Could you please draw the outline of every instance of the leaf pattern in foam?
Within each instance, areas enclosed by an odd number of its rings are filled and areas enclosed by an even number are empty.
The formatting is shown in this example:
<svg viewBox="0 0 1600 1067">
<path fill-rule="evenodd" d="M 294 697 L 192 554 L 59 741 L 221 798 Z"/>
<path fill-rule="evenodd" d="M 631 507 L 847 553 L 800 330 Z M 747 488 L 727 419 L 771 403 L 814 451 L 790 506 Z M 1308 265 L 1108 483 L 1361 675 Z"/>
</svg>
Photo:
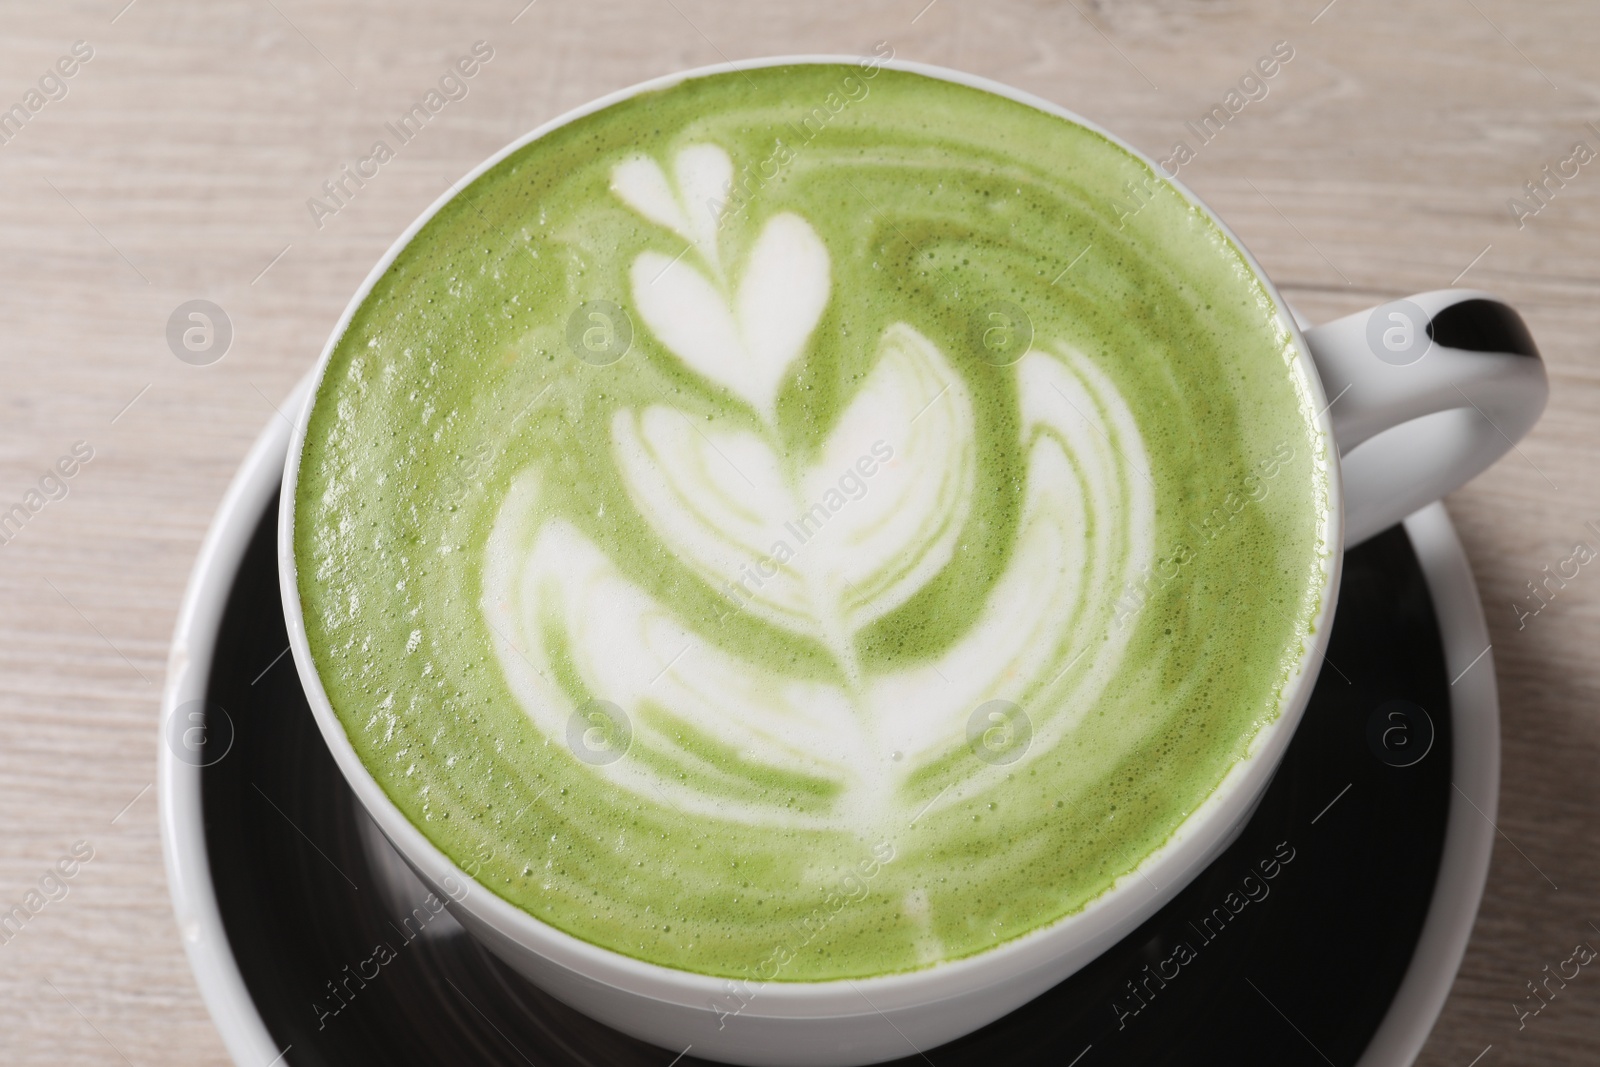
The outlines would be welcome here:
<svg viewBox="0 0 1600 1067">
<path fill-rule="evenodd" d="M 488 541 L 480 606 L 491 626 L 503 674 L 524 710 L 547 737 L 565 737 L 570 715 L 590 699 L 604 699 L 622 707 L 634 732 L 628 758 L 592 769 L 634 792 L 653 799 L 664 795 L 683 810 L 748 821 L 829 824 L 838 817 L 832 801 L 861 787 L 861 769 L 870 757 L 863 723 L 843 691 L 824 684 L 784 678 L 739 660 L 684 632 L 672 611 L 627 579 L 587 537 L 565 520 L 542 521 L 538 476 L 530 472 L 514 482 Z"/>
<path fill-rule="evenodd" d="M 912 770 L 966 745 L 967 720 L 975 706 L 996 698 L 1018 703 L 1031 718 L 1034 751 L 1045 751 L 1096 701 L 1120 665 L 1131 629 L 1114 626 L 1114 605 L 1123 585 L 1151 561 L 1154 543 L 1155 505 L 1146 456 L 1136 423 L 1112 384 L 1084 356 L 1067 350 L 1059 358 L 1031 351 L 1017 366 L 1024 444 L 1029 446 L 1027 489 L 1012 560 L 988 597 L 978 622 L 936 661 L 879 676 L 867 694 L 882 744 L 907 752 Z M 941 791 L 947 782 L 936 778 L 926 784 L 930 795 Z M 951 788 L 940 806 L 959 800 L 964 791 Z M 971 760 L 960 760 L 963 773 L 972 771 Z M 983 773 L 1007 773 L 1003 766 Z"/>
<path fill-rule="evenodd" d="M 973 707 L 997 697 L 1021 704 L 1034 724 L 1033 753 L 1046 752 L 1095 703 L 1122 663 L 1128 632 L 1110 624 L 1120 586 L 1153 558 L 1155 508 L 1138 426 L 1110 383 L 1084 356 L 1068 351 L 1056 356 L 1031 351 L 1017 366 L 1023 444 L 1028 450 L 1027 487 L 1013 555 L 967 635 L 933 661 L 869 677 L 856 689 L 791 678 L 779 670 L 743 661 L 689 632 L 672 608 L 645 593 L 571 523 L 542 513 L 535 471 L 518 478 L 503 504 L 487 544 L 481 604 L 505 678 L 525 711 L 548 738 L 564 737 L 569 717 L 592 696 L 619 704 L 634 727 L 634 747 L 626 759 L 590 770 L 647 799 L 666 797 L 680 809 L 758 824 L 857 827 L 958 802 L 991 776 L 1015 772 L 969 759 L 964 731 Z M 639 476 L 656 477 L 667 454 L 716 490 L 691 493 L 702 510 L 685 509 L 675 518 L 695 541 L 708 520 L 746 524 L 728 543 L 759 545 L 763 494 L 716 465 L 738 456 L 775 495 L 783 485 L 777 462 L 757 435 L 721 434 L 722 458 L 678 412 L 657 407 L 617 423 L 638 440 L 617 452 L 633 493 Z M 869 381 L 837 430 L 842 449 L 876 432 L 868 419 L 849 431 L 858 404 L 869 410 L 907 367 L 938 371 L 926 385 L 955 380 L 937 352 L 908 332 L 885 340 L 884 383 Z M 952 414 L 970 422 L 970 400 L 952 384 Z M 877 529 L 864 519 L 851 528 L 851 544 Z M 917 450 L 910 441 L 880 475 Z M 892 513 L 904 498 L 889 494 L 881 507 Z M 919 427 L 945 400 L 941 400 L 912 421 Z M 676 450 L 701 447 L 692 461 Z M 676 551 L 685 543 L 661 533 Z"/>
<path fill-rule="evenodd" d="M 848 686 L 800 680 L 738 658 L 689 633 L 671 606 L 652 598 L 570 522 L 541 513 L 536 470 L 515 481 L 490 535 L 480 601 L 505 677 L 527 714 L 549 738 L 564 736 L 569 717 L 591 697 L 619 704 L 635 727 L 631 757 L 592 770 L 643 796 L 664 796 L 683 809 L 748 821 L 857 826 L 890 817 L 897 800 L 921 808 L 960 801 L 970 779 L 1011 772 L 964 758 L 970 709 L 996 697 L 1023 704 L 1034 724 L 1035 752 L 1046 751 L 1104 691 L 1123 657 L 1128 631 L 1110 625 L 1117 594 L 1153 558 L 1154 506 L 1139 429 L 1111 383 L 1082 354 L 1030 352 L 1016 367 L 1028 482 L 1011 560 L 987 595 L 976 624 L 935 660 L 864 678 L 855 657 L 855 633 L 907 601 L 947 566 L 971 510 L 977 464 L 973 402 L 962 380 L 930 341 L 904 323 L 886 329 L 871 373 L 808 469 L 787 466 L 770 446 L 782 376 L 802 353 L 829 300 L 830 259 L 809 223 L 790 213 L 768 219 L 732 288 L 721 264 L 717 232 L 732 165 L 720 147 L 699 144 L 677 154 L 672 182 L 655 161 L 639 156 L 613 169 L 613 188 L 630 207 L 688 241 L 712 277 L 685 260 L 645 251 L 630 272 L 636 307 L 659 341 L 685 364 L 746 402 L 767 421 L 767 433 L 702 428 L 671 406 L 619 411 L 611 426 L 614 456 L 630 498 L 667 550 L 753 615 L 824 643 L 839 659 Z"/>
<path fill-rule="evenodd" d="M 643 252 L 635 259 L 630 276 L 635 305 L 656 338 L 691 369 L 741 398 L 770 422 L 774 420 L 778 392 L 789 365 L 801 354 L 827 303 L 831 272 L 827 251 L 809 224 L 795 214 L 781 213 L 769 219 L 748 256 L 743 276 L 731 300 L 724 289 L 681 256 L 675 259 L 655 252 Z"/>
<path fill-rule="evenodd" d="M 618 412 L 612 426 L 614 455 L 633 503 L 671 552 L 740 606 L 768 622 L 816 638 L 849 660 L 851 639 L 861 628 L 902 604 L 948 563 L 970 510 L 976 464 L 972 399 L 959 376 L 927 338 L 901 323 L 884 332 L 876 365 L 811 466 L 790 476 L 763 437 L 751 432 L 703 429 L 669 407 Z"/>
</svg>

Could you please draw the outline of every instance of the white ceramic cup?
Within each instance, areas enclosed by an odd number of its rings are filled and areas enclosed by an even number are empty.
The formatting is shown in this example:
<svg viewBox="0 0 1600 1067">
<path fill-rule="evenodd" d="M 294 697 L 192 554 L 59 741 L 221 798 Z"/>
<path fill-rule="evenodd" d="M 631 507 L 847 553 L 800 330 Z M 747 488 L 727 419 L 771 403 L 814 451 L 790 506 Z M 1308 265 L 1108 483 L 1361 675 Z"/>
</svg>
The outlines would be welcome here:
<svg viewBox="0 0 1600 1067">
<path fill-rule="evenodd" d="M 471 933 L 542 989 L 612 1027 L 674 1051 L 734 1063 L 800 1067 L 871 1063 L 914 1054 L 975 1030 L 1038 996 L 1117 942 L 1172 898 L 1237 836 L 1263 793 L 1307 704 L 1327 642 L 1342 569 L 1340 552 L 1326 562 L 1323 602 L 1309 643 L 1275 721 L 1260 731 L 1250 751 L 1168 842 L 1081 911 L 979 954 L 914 972 L 844 981 L 732 981 L 646 963 L 581 941 L 542 922 L 476 883 L 437 848 L 393 804 L 356 754 L 321 685 L 307 641 L 293 550 L 295 488 L 310 404 L 299 418 L 286 467 L 278 538 L 283 599 L 295 662 L 322 734 L 355 794 L 391 843 Z M 1233 234 L 1191 192 L 1171 184 L 1234 241 L 1276 304 L 1297 349 L 1296 366 L 1320 410 L 1316 420 L 1330 456 L 1328 544 L 1355 545 L 1466 482 L 1504 454 L 1536 422 L 1549 393 L 1544 368 L 1518 315 L 1485 293 L 1463 290 L 1432 291 L 1302 331 L 1273 286 Z M 854 57 L 808 56 L 725 64 L 650 81 L 597 100 L 542 126 L 490 158 L 425 212 L 390 249 L 355 294 L 328 343 L 313 379 L 318 385 L 337 341 L 375 282 L 428 219 L 473 179 L 512 153 L 560 126 L 629 97 L 702 75 L 781 64 L 861 62 Z M 1157 163 L 1093 124 L 1044 100 L 982 78 L 920 64 L 873 61 L 878 65 L 989 91 L 1097 131 L 1162 173 Z"/>
</svg>

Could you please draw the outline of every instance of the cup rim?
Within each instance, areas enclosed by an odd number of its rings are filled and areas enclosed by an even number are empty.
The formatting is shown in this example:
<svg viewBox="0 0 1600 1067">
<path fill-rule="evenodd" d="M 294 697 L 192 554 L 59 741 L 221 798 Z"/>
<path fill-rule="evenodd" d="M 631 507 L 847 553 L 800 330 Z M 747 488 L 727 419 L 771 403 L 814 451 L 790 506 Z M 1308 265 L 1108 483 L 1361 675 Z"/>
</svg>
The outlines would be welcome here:
<svg viewBox="0 0 1600 1067">
<path fill-rule="evenodd" d="M 1309 636 L 1279 700 L 1278 716 L 1257 731 L 1243 755 L 1167 839 L 1083 908 L 974 954 L 901 972 L 846 979 L 765 981 L 746 1016 L 776 1018 L 844 1017 L 956 998 L 982 984 L 1044 969 L 1065 955 L 1091 948 L 1096 956 L 1177 893 L 1204 866 L 1200 861 L 1248 812 L 1276 768 L 1306 708 L 1329 637 L 1342 574 L 1344 494 L 1326 393 L 1301 328 L 1274 284 L 1237 235 L 1205 202 L 1147 154 L 1101 126 L 1051 101 L 986 77 L 915 61 L 837 54 L 797 54 L 723 62 L 652 78 L 598 97 L 547 121 L 498 150 L 439 195 L 392 243 L 349 300 L 307 379 L 306 402 L 296 416 L 286 459 L 278 519 L 279 580 L 293 661 L 324 740 L 348 783 L 384 834 L 433 889 L 453 878 L 470 888 L 454 904 L 503 937 L 586 978 L 637 996 L 703 1010 L 725 992 L 730 979 L 644 961 L 584 940 L 531 915 L 461 869 L 400 810 L 360 759 L 324 689 L 310 650 L 298 585 L 294 531 L 298 474 L 311 414 L 334 350 L 370 291 L 415 236 L 446 204 L 501 161 L 559 128 L 628 99 L 703 77 L 778 66 L 864 64 L 927 77 L 992 93 L 1088 129 L 1146 165 L 1223 233 L 1275 305 L 1275 316 L 1294 346 L 1293 368 L 1319 413 L 1311 419 L 1325 452 L 1319 462 L 1329 501 L 1320 532 L 1324 543 L 1321 596 Z M 864 989 L 875 1007 L 863 1009 Z"/>
</svg>

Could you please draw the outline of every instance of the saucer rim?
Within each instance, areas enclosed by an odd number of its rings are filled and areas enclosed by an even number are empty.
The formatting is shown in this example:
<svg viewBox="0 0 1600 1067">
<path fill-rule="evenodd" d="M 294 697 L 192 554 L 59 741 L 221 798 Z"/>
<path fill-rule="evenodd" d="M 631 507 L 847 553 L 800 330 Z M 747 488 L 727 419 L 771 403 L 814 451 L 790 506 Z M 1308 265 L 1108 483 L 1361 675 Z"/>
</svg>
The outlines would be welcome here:
<svg viewBox="0 0 1600 1067">
<path fill-rule="evenodd" d="M 1434 604 L 1451 684 L 1452 748 L 1452 793 L 1438 875 L 1425 919 L 1400 987 L 1356 1067 L 1390 1067 L 1414 1062 L 1444 1006 L 1468 944 L 1487 878 L 1499 789 L 1499 712 L 1495 672 L 1486 619 L 1469 563 L 1442 501 L 1433 503 L 1403 521 Z M 211 879 L 201 807 L 201 767 L 179 760 L 164 740 L 171 717 L 186 702 L 205 699 L 222 615 L 255 528 L 280 487 L 292 431 L 276 418 L 258 436 L 223 497 L 205 537 L 187 585 L 172 641 L 157 744 L 160 827 L 169 889 L 183 944 L 202 998 L 232 1059 L 243 1067 L 264 1067 L 281 1062 L 291 1049 L 278 1049 L 251 997 L 229 942 Z M 291 410 L 304 402 L 311 384 L 309 376 L 290 395 Z"/>
</svg>

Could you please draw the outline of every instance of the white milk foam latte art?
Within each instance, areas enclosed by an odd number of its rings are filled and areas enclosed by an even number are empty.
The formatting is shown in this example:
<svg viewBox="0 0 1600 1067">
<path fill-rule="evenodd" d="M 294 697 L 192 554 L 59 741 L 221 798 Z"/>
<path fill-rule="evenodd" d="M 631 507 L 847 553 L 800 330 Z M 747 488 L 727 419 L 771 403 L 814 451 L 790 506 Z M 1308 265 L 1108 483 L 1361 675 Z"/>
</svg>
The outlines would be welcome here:
<svg viewBox="0 0 1600 1067">
<path fill-rule="evenodd" d="M 702 741 L 737 750 L 755 781 L 774 773 L 820 779 L 838 787 L 835 801 L 820 811 L 725 797 L 699 787 L 697 776 L 663 777 L 642 759 L 617 759 L 595 768 L 618 786 L 691 812 L 759 825 L 831 825 L 877 838 L 906 822 L 922 803 L 900 787 L 928 764 L 966 748 L 973 709 L 996 699 L 1030 707 L 1031 751 L 1044 751 L 1096 698 L 1120 666 L 1128 632 L 1105 637 L 1085 620 L 1106 620 L 1122 587 L 1153 558 L 1154 506 L 1150 485 L 1129 473 L 1149 466 L 1138 428 L 1112 384 L 1074 351 L 1028 351 L 1018 364 L 1029 483 L 1014 555 L 975 627 L 935 661 L 893 671 L 865 672 L 853 651 L 858 631 L 903 604 L 949 562 L 971 506 L 976 441 L 969 392 L 939 347 L 905 323 L 895 323 L 877 339 L 878 363 L 812 464 L 797 468 L 779 458 L 773 434 L 698 428 L 689 414 L 664 404 L 615 413 L 611 452 L 635 503 L 667 550 L 736 599 L 738 608 L 826 646 L 838 660 L 840 685 L 801 681 L 695 641 L 694 625 L 632 583 L 581 532 L 559 520 L 539 524 L 540 473 L 529 470 L 514 482 L 489 539 L 482 608 L 494 629 L 517 640 L 497 645 L 500 664 L 528 715 L 548 736 L 564 736 L 575 706 L 544 650 L 555 631 L 585 689 L 618 707 L 632 725 L 631 747 L 668 750 L 675 764 L 693 766 Z M 805 219 L 785 212 L 767 220 L 740 274 L 733 276 L 719 254 L 719 203 L 733 176 L 730 156 L 715 145 L 694 145 L 677 153 L 670 178 L 656 161 L 642 156 L 616 166 L 611 187 L 633 210 L 689 242 L 684 257 L 641 252 L 630 270 L 633 301 L 648 328 L 682 362 L 772 420 L 779 386 L 809 342 L 832 288 L 828 251 Z M 965 760 L 966 779 L 936 797 L 934 807 L 955 804 L 1012 765 Z M 650 704 L 669 715 L 674 731 L 649 729 Z M 840 472 L 857 472 L 858 498 L 845 497 Z M 698 775 L 721 778 L 728 770 L 704 765 Z M 1089 514 L 1118 516 L 1092 530 Z"/>
</svg>

